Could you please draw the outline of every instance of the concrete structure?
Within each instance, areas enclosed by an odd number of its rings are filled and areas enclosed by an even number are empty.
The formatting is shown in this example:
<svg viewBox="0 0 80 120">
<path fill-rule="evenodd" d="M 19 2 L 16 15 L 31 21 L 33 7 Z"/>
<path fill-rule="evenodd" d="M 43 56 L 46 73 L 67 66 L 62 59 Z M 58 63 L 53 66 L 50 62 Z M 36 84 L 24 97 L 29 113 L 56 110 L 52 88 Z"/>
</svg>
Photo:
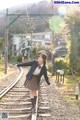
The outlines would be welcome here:
<svg viewBox="0 0 80 120">
<path fill-rule="evenodd" d="M 15 57 L 20 55 L 29 56 L 30 54 L 30 50 L 33 49 L 31 48 L 35 46 L 36 47 L 41 47 L 41 46 L 46 48 L 50 48 L 50 46 L 52 38 L 52 33 L 50 32 L 43 32 L 45 33 L 40 33 L 26 34 L 17 34 L 13 35 L 12 42 L 12 57 Z"/>
</svg>

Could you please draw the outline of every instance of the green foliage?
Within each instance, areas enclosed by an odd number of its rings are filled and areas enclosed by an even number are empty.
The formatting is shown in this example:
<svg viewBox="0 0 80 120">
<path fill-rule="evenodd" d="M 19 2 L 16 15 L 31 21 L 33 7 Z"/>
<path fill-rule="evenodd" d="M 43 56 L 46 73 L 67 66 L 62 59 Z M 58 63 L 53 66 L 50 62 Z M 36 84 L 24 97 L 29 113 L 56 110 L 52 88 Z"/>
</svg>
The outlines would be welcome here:
<svg viewBox="0 0 80 120">
<path fill-rule="evenodd" d="M 1 58 L 2 51 L 3 45 L 3 40 L 4 39 L 0 38 L 0 60 Z"/>
<path fill-rule="evenodd" d="M 34 60 L 35 59 L 37 58 L 37 48 L 35 46 L 32 50 L 32 54 Z"/>
<path fill-rule="evenodd" d="M 50 73 L 53 73 L 53 64 L 51 62 L 47 62 L 48 70 Z"/>
<path fill-rule="evenodd" d="M 2 62 L 2 60 L 0 60 L 0 65 Z"/>
<path fill-rule="evenodd" d="M 22 62 L 22 57 L 20 56 L 18 57 L 17 58 L 17 62 Z"/>
<path fill-rule="evenodd" d="M 70 12 L 65 19 L 65 21 L 67 25 L 68 29 L 69 28 L 71 36 L 73 34 L 74 35 L 78 35 L 78 34 L 80 31 L 80 11 L 75 11 L 71 14 Z"/>
<path fill-rule="evenodd" d="M 70 52 L 70 57 L 69 55 L 70 59 L 70 65 L 73 69 L 77 71 L 80 65 L 79 66 L 80 60 L 80 53 L 79 55 L 80 51 L 80 41 L 79 43 L 80 39 L 79 41 L 80 37 L 80 11 L 74 11 L 73 13 L 69 13 L 65 19 L 65 21 L 69 30 L 68 36 L 69 35 L 71 41 Z"/>
<path fill-rule="evenodd" d="M 53 65 L 52 62 L 49 62 L 47 63 L 48 67 L 48 71 L 54 74 L 55 74 L 58 69 L 64 70 L 65 72 L 65 74 L 71 74 L 68 72 L 70 72 L 68 63 L 63 61 L 64 60 L 59 60 L 61 61 L 55 61 Z"/>
<path fill-rule="evenodd" d="M 49 25 L 51 30 L 53 30 L 55 32 L 60 32 L 61 29 L 65 27 L 65 24 L 63 18 L 59 16 L 56 16 L 52 17 L 49 21 Z"/>
<path fill-rule="evenodd" d="M 0 52 L 2 50 L 3 44 L 3 40 L 4 39 L 0 38 Z"/>
<path fill-rule="evenodd" d="M 59 61 L 54 62 L 53 69 L 53 70 L 55 74 L 56 70 L 60 69 L 65 71 L 65 74 L 68 74 L 69 72 L 69 67 L 68 63 L 61 60 Z"/>
<path fill-rule="evenodd" d="M 72 68 L 78 72 L 79 72 L 80 72 L 80 71 L 78 71 L 78 70 L 80 66 L 80 56 L 78 56 L 74 54 L 75 55 L 71 54 L 70 55 L 70 64 Z"/>
</svg>

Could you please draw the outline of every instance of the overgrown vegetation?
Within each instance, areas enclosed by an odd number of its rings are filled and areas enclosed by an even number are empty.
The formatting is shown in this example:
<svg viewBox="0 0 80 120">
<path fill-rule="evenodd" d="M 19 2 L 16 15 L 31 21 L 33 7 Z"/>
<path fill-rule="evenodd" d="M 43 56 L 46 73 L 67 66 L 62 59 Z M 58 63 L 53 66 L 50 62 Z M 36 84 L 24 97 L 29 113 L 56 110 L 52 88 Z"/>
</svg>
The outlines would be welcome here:
<svg viewBox="0 0 80 120">
<path fill-rule="evenodd" d="M 18 57 L 17 58 L 17 62 L 22 62 L 22 57 L 20 56 Z"/>
<path fill-rule="evenodd" d="M 2 52 L 3 44 L 3 40 L 4 39 L 0 38 L 0 54 Z"/>
<path fill-rule="evenodd" d="M 65 21 L 69 30 L 69 33 L 68 34 L 71 42 L 70 51 L 70 57 L 69 55 L 70 59 L 70 66 L 75 70 L 78 72 L 80 72 L 79 70 L 80 64 L 79 66 L 80 60 L 80 11 L 76 11 L 74 10 L 73 12 L 68 14 L 68 15 L 65 19 Z"/>
<path fill-rule="evenodd" d="M 54 62 L 53 71 L 56 72 L 56 70 L 60 69 L 65 71 L 66 74 L 69 74 L 69 67 L 67 63 L 68 62 L 65 62 L 61 60 L 60 61 L 56 61 Z"/>
</svg>

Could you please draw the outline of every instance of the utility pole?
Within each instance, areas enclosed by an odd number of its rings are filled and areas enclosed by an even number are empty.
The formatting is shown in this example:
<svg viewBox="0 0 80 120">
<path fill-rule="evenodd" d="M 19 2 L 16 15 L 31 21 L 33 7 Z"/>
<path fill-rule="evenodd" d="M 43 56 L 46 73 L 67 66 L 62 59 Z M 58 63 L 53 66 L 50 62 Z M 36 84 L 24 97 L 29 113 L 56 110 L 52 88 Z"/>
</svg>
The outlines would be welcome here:
<svg viewBox="0 0 80 120">
<path fill-rule="evenodd" d="M 32 50 L 32 29 L 31 32 L 31 61 L 33 59 Z"/>
<path fill-rule="evenodd" d="M 54 0 L 51 0 L 51 3 L 52 15 L 54 15 Z M 54 70 L 53 72 L 54 66 L 54 58 L 53 53 L 50 54 L 52 54 L 52 76 L 53 74 Z M 53 41 L 54 37 L 54 32 L 55 31 L 51 30 L 52 34 L 52 43 L 51 41 L 52 45 L 54 48 L 54 39 Z M 52 52 L 53 48 L 51 50 L 51 52 Z"/>
<path fill-rule="evenodd" d="M 5 39 L 4 37 L 5 41 L 4 39 L 5 43 L 4 42 L 5 46 L 5 61 L 4 59 L 5 65 L 5 72 L 4 70 L 5 74 L 7 74 L 8 62 L 8 26 L 7 28 L 8 22 L 8 9 L 6 9 L 6 22 L 5 33 L 5 37 L 4 35 Z"/>
</svg>

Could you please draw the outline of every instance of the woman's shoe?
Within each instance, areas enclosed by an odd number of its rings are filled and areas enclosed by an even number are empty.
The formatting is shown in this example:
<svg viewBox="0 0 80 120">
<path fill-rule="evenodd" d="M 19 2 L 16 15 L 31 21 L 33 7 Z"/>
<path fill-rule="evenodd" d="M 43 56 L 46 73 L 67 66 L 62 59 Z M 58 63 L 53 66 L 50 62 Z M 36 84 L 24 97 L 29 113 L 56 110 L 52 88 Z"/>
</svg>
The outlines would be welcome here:
<svg viewBox="0 0 80 120">
<path fill-rule="evenodd" d="M 31 109 L 31 113 L 34 114 L 35 114 L 35 107 L 32 107 Z"/>
<path fill-rule="evenodd" d="M 32 105 L 31 112 L 33 114 L 35 114 L 35 102 L 34 98 L 31 98 Z"/>
</svg>

